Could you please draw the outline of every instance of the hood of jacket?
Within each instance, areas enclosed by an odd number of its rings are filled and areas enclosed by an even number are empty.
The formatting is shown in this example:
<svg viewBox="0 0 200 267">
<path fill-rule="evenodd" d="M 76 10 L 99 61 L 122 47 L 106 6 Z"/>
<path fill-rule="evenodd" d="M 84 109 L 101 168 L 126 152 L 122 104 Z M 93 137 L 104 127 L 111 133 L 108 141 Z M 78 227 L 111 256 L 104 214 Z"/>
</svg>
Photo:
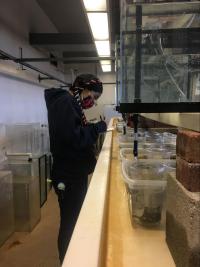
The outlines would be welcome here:
<svg viewBox="0 0 200 267">
<path fill-rule="evenodd" d="M 49 107 L 49 106 L 55 103 L 58 99 L 63 98 L 64 98 L 70 94 L 65 90 L 63 89 L 49 88 L 51 89 L 45 89 L 45 90 L 44 94 L 47 107 L 48 109 Z"/>
</svg>

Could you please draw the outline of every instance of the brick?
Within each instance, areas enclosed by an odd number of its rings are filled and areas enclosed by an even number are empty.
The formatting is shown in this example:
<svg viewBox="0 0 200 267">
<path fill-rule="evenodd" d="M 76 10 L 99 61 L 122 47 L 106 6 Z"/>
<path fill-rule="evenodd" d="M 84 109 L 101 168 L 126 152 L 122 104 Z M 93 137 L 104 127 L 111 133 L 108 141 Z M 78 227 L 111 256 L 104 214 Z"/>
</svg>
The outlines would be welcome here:
<svg viewBox="0 0 200 267">
<path fill-rule="evenodd" d="M 175 178 L 171 176 L 168 180 L 167 185 L 167 189 L 166 196 L 167 194 L 166 213 L 166 240 L 171 253 L 175 263 L 177 267 L 200 267 L 200 235 L 199 237 L 200 229 L 200 194 L 190 192 L 183 187 Z"/>
<path fill-rule="evenodd" d="M 176 177 L 179 182 L 188 190 L 192 192 L 200 192 L 200 164 L 198 163 L 190 163 L 184 160 L 177 156 L 176 163 Z"/>
<path fill-rule="evenodd" d="M 183 159 L 189 162 L 196 163 L 200 163 L 200 133 L 198 132 L 191 131 L 187 130 L 179 130 L 177 137 L 177 155 Z"/>
</svg>

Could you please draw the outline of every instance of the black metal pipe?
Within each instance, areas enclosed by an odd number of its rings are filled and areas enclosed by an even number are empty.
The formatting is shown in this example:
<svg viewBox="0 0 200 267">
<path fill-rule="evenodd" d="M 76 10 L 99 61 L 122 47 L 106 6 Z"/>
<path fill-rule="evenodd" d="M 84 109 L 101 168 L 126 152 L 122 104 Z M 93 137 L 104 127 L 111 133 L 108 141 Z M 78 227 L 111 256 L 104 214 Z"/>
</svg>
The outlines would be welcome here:
<svg viewBox="0 0 200 267">
<path fill-rule="evenodd" d="M 30 62 L 47 62 L 56 61 L 70 63 L 84 63 L 91 62 L 96 63 L 94 62 L 99 62 L 99 60 L 110 60 L 114 61 L 116 59 L 113 57 L 101 57 L 103 58 L 95 57 L 56 57 L 52 59 L 53 58 L 46 57 L 48 58 L 17 58 L 16 57 L 15 62 L 19 63 Z"/>
<path fill-rule="evenodd" d="M 136 5 L 136 40 L 135 59 L 135 97 L 134 102 L 138 102 L 140 101 L 141 77 L 141 60 L 142 54 L 141 56 L 142 49 L 141 51 L 142 37 L 142 6 L 140 5 Z"/>
<path fill-rule="evenodd" d="M 50 79 L 58 81 L 62 83 L 63 84 L 68 85 L 70 84 L 66 82 L 60 79 L 59 79 L 48 73 L 39 69 L 38 68 L 31 65 L 27 63 L 23 62 L 20 63 L 20 64 L 26 67 L 46 76 Z M 0 54 L 2 57 L 2 59 L 7 60 L 11 60 L 16 63 L 19 63 L 17 58 L 1 50 L 0 49 Z"/>
<path fill-rule="evenodd" d="M 138 114 L 134 114 L 132 118 L 133 118 L 134 130 L 134 140 L 133 153 L 135 158 L 139 157 L 138 156 Z"/>
</svg>

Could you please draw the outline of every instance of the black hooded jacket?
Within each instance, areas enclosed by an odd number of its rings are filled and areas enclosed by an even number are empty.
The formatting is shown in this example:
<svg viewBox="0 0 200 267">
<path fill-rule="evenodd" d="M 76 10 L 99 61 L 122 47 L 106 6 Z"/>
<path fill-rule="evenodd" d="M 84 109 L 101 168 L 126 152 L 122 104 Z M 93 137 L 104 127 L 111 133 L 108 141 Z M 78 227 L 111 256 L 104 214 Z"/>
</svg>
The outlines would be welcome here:
<svg viewBox="0 0 200 267">
<path fill-rule="evenodd" d="M 53 156 L 52 178 L 55 180 L 64 179 L 72 180 L 70 179 L 80 179 L 82 175 L 87 175 L 94 170 L 96 162 L 93 146 L 98 137 L 98 132 L 94 125 L 90 124 L 83 127 L 81 118 L 82 116 L 81 109 L 76 100 L 70 93 L 62 89 L 51 88 L 45 90 L 45 99 L 48 112 L 48 116 L 50 140 L 50 149 Z"/>
</svg>

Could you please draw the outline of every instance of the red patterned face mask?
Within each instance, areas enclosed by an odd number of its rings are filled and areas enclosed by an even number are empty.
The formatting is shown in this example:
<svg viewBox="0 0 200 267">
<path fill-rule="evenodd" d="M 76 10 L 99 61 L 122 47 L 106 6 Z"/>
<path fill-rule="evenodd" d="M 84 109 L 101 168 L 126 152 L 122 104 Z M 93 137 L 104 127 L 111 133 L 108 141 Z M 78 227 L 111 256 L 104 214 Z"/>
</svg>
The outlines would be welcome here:
<svg viewBox="0 0 200 267">
<path fill-rule="evenodd" d="M 81 101 L 81 104 L 83 109 L 87 109 L 91 108 L 94 104 L 94 99 L 90 96 L 89 96 L 85 98 Z"/>
</svg>

